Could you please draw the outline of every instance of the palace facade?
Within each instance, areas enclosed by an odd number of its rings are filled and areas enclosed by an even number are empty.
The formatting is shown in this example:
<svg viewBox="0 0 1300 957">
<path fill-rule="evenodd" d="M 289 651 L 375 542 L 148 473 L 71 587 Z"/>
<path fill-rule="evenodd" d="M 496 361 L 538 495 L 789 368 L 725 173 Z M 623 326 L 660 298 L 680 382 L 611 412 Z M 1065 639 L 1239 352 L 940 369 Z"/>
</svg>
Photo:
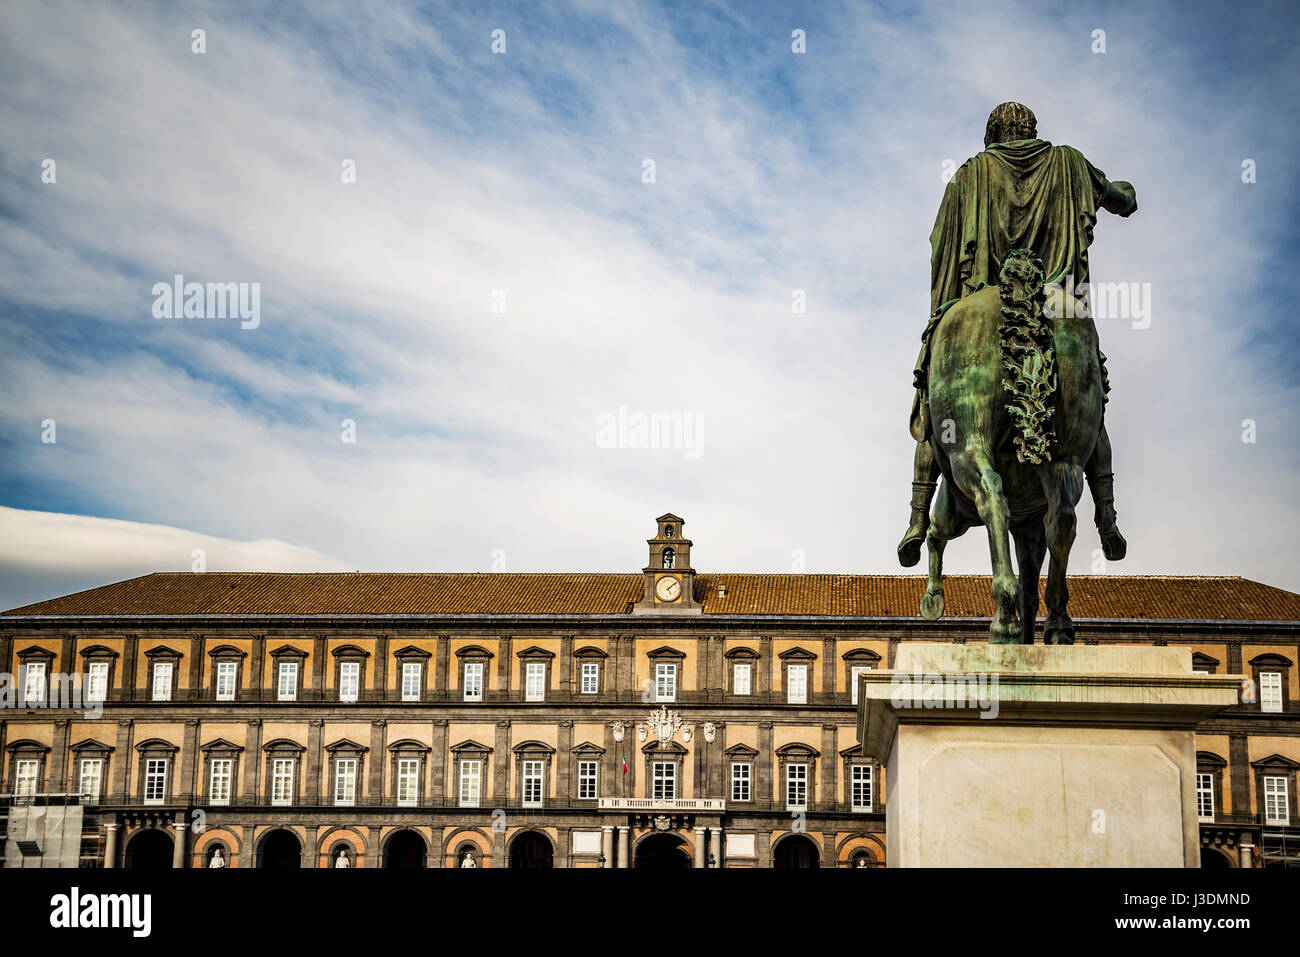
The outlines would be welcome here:
<svg viewBox="0 0 1300 957">
<path fill-rule="evenodd" d="M 660 516 L 645 568 L 634 574 L 385 574 L 158 573 L 19 608 L 0 615 L 0 670 L 9 680 L 0 722 L 0 835 L 6 867 L 875 867 L 885 865 L 883 769 L 856 741 L 856 672 L 891 666 L 900 643 L 987 641 L 988 578 L 952 575 L 946 582 L 947 618 L 934 623 L 916 617 L 923 576 L 696 573 L 680 517 Z M 1300 595 L 1240 578 L 1095 576 L 1071 579 L 1071 606 L 1081 643 L 1170 645 L 1187 648 L 1195 670 L 1249 676 L 1241 704 L 1206 723 L 1196 735 L 1203 865 L 1300 864 L 1297 774 L 1300 758 Z"/>
</svg>

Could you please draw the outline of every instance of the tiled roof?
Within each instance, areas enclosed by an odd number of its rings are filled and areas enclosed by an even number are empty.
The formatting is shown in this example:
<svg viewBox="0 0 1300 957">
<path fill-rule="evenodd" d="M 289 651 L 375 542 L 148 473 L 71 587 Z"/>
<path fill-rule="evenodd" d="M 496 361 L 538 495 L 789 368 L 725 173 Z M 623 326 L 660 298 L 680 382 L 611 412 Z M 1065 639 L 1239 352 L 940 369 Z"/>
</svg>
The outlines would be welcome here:
<svg viewBox="0 0 1300 957">
<path fill-rule="evenodd" d="M 494 615 L 625 615 L 644 592 L 641 574 L 469 573 L 325 573 L 165 572 L 152 574 L 5 611 L 6 616 L 411 615 L 489 614 Z M 1158 576 L 1083 576 L 1070 578 L 1071 612 L 1074 618 L 1300 621 L 1300 595 L 1240 577 Z M 798 574 L 716 574 L 696 575 L 696 594 L 707 615 L 800 615 L 916 618 L 925 576 Z M 987 576 L 956 575 L 945 578 L 946 615 L 953 617 L 989 617 L 992 607 Z"/>
</svg>

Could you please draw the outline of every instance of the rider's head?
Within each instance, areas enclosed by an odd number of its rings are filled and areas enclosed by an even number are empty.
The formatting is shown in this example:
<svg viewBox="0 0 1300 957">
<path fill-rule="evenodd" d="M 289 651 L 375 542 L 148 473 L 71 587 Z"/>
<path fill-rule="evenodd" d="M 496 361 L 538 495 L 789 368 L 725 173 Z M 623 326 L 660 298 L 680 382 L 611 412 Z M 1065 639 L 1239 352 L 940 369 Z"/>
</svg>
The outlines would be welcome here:
<svg viewBox="0 0 1300 957">
<path fill-rule="evenodd" d="M 988 118 L 984 142 L 986 147 L 997 143 L 1037 137 L 1036 118 L 1029 108 L 1017 102 L 1012 101 L 1003 103 L 994 108 Z"/>
</svg>

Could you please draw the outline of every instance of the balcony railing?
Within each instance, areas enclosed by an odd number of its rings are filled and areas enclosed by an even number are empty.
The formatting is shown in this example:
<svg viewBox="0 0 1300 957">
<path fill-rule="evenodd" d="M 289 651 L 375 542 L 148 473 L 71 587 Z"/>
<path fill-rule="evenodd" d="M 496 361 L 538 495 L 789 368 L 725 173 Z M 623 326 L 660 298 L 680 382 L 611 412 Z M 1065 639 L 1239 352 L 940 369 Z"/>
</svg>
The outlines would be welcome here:
<svg viewBox="0 0 1300 957">
<path fill-rule="evenodd" d="M 599 810 L 615 812 L 642 811 L 704 812 L 715 813 L 723 813 L 726 809 L 726 802 L 722 799 L 694 798 L 666 799 L 642 798 L 624 798 L 609 797 L 599 799 Z"/>
</svg>

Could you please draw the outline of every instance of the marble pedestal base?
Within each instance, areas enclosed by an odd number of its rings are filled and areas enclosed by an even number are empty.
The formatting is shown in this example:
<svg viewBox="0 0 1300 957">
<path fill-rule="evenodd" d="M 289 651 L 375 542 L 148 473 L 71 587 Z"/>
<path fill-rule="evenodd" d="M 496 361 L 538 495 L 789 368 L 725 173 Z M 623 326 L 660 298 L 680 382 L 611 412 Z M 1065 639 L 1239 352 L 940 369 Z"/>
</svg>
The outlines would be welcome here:
<svg viewBox="0 0 1300 957">
<path fill-rule="evenodd" d="M 1199 722 L 1237 702 L 1241 676 L 1191 674 L 1190 650 L 1169 647 L 916 644 L 900 646 L 894 669 L 863 673 L 859 687 L 859 741 L 886 766 L 887 865 L 893 867 L 1199 867 L 1194 730 Z"/>
</svg>

